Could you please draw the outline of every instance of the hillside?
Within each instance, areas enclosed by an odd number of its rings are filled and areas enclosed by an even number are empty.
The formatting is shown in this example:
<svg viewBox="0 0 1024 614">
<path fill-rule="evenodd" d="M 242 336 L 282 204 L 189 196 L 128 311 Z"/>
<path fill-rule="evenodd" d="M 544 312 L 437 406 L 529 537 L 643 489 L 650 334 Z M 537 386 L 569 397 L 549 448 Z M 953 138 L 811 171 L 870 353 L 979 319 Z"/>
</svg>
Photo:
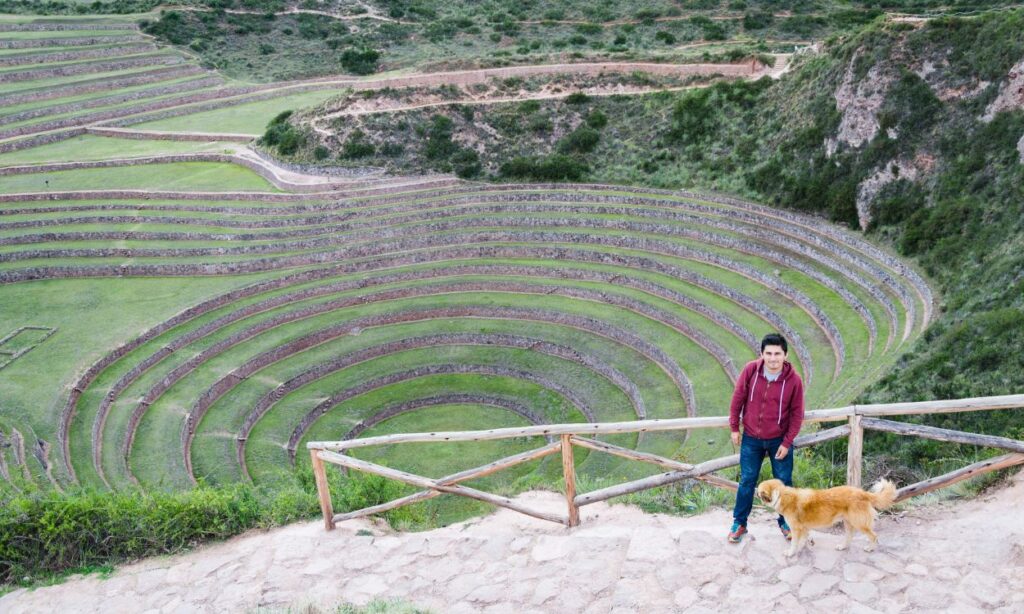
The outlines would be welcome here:
<svg viewBox="0 0 1024 614">
<path fill-rule="evenodd" d="M 312 159 L 312 151 L 320 146 L 329 164 L 380 166 L 384 168 L 450 170 L 492 180 L 579 180 L 728 191 L 779 207 L 816 213 L 859 230 L 916 260 L 940 285 L 942 317 L 883 380 L 860 396 L 860 402 L 877 402 L 1012 393 L 1024 386 L 1024 364 L 1017 349 L 1024 340 L 1024 208 L 1024 97 L 1020 90 L 1024 64 L 1024 10 L 913 22 L 882 20 L 854 34 L 829 40 L 820 50 L 795 55 L 785 76 L 775 81 L 720 82 L 706 89 L 625 96 L 594 95 L 588 84 L 566 89 L 555 99 L 487 104 L 486 109 L 466 96 L 444 105 L 395 113 L 353 112 L 353 95 L 333 100 L 290 120 L 306 144 L 286 159 Z M 942 423 L 1020 433 L 1019 417 L 1005 416 L 942 418 Z M 445 153 L 429 148 L 435 133 L 455 143 Z M 420 144 L 395 152 L 388 143 L 417 143 L 411 134 L 425 135 Z"/>
<path fill-rule="evenodd" d="M 369 521 L 350 521 L 325 534 L 320 523 L 307 523 L 243 536 L 184 555 L 150 560 L 124 567 L 105 580 L 88 577 L 28 592 L 23 589 L 0 598 L 0 609 L 10 613 L 57 609 L 88 612 L 138 606 L 208 612 L 257 608 L 290 608 L 326 611 L 343 602 L 362 604 L 372 599 L 399 599 L 434 612 L 698 612 L 766 610 L 845 612 L 988 611 L 1010 614 L 1024 607 L 1024 534 L 1018 512 L 1024 501 L 1024 473 L 1019 473 L 1008 485 L 975 501 L 920 508 L 882 517 L 876 526 L 881 544 L 875 553 L 862 552 L 863 537 L 856 538 L 848 552 L 835 551 L 842 534 L 816 533 L 816 543 L 791 561 L 782 554 L 787 546 L 767 513 L 758 511 L 751 521 L 752 538 L 733 546 L 723 539 L 731 518 L 724 509 L 691 518 L 646 513 L 629 506 L 599 504 L 584 509 L 582 525 L 570 531 L 505 509 L 485 518 L 423 533 L 401 534 Z M 534 507 L 560 512 L 564 502 L 554 493 L 530 492 L 519 497 Z"/>
</svg>

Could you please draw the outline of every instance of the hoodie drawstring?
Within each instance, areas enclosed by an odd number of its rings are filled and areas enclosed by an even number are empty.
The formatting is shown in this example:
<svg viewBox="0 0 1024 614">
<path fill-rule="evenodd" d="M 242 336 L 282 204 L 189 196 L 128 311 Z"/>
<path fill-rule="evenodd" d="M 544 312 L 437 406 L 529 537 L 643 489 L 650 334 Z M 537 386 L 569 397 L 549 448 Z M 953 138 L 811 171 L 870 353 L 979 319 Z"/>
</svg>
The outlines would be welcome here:
<svg viewBox="0 0 1024 614">
<path fill-rule="evenodd" d="M 786 380 L 784 379 L 782 383 L 782 387 L 780 395 L 779 405 L 778 424 L 781 425 L 781 416 L 782 410 L 781 412 L 785 388 Z"/>
</svg>

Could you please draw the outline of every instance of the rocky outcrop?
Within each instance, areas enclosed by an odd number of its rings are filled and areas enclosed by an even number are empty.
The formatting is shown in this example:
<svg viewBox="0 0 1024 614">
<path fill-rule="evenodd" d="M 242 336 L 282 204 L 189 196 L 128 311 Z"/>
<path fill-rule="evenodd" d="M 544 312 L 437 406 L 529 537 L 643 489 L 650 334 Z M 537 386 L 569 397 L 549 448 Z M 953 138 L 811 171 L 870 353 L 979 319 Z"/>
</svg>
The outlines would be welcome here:
<svg viewBox="0 0 1024 614">
<path fill-rule="evenodd" d="M 1024 109 L 1024 59 L 1011 68 L 996 97 L 986 108 L 980 119 L 985 122 L 991 122 L 999 112 Z"/>
<path fill-rule="evenodd" d="M 878 193 L 887 185 L 899 179 L 913 181 L 918 178 L 918 169 L 913 163 L 905 160 L 893 160 L 879 169 L 871 176 L 860 183 L 857 189 L 856 206 L 858 214 L 858 221 L 861 229 L 866 230 L 872 222 L 872 215 L 871 206 Z"/>
<path fill-rule="evenodd" d="M 858 80 L 855 75 L 855 66 L 860 54 L 855 54 L 847 67 L 842 81 L 835 94 L 837 110 L 842 114 L 836 137 L 826 140 L 826 152 L 828 156 L 834 155 L 841 145 L 856 148 L 872 141 L 880 127 L 877 115 L 885 99 L 885 95 L 895 78 L 878 64 L 871 67 L 864 78 Z"/>
</svg>

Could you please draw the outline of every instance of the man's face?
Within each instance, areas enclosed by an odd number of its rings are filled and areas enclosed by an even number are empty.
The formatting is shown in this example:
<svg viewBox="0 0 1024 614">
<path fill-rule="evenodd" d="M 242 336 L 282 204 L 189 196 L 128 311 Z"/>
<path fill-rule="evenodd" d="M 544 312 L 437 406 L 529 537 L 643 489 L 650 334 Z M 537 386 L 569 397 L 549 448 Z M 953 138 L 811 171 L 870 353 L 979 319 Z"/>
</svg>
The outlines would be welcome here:
<svg viewBox="0 0 1024 614">
<path fill-rule="evenodd" d="M 766 345 L 761 354 L 768 372 L 777 372 L 781 370 L 786 357 L 786 353 L 781 346 L 775 345 Z"/>
</svg>

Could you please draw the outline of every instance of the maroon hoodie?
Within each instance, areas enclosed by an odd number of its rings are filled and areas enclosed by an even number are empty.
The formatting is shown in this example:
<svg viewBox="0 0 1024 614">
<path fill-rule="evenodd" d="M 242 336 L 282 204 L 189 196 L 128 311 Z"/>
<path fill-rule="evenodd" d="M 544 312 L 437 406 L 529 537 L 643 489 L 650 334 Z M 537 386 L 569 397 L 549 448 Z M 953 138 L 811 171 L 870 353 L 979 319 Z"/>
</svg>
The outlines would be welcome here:
<svg viewBox="0 0 1024 614">
<path fill-rule="evenodd" d="M 804 416 L 804 394 L 802 380 L 789 362 L 785 361 L 779 378 L 771 383 L 763 375 L 763 358 L 747 363 L 738 378 L 730 406 L 730 429 L 738 433 L 742 416 L 743 433 L 759 439 L 771 439 L 783 437 L 782 445 L 791 449 L 793 441 L 801 429 Z"/>
</svg>

